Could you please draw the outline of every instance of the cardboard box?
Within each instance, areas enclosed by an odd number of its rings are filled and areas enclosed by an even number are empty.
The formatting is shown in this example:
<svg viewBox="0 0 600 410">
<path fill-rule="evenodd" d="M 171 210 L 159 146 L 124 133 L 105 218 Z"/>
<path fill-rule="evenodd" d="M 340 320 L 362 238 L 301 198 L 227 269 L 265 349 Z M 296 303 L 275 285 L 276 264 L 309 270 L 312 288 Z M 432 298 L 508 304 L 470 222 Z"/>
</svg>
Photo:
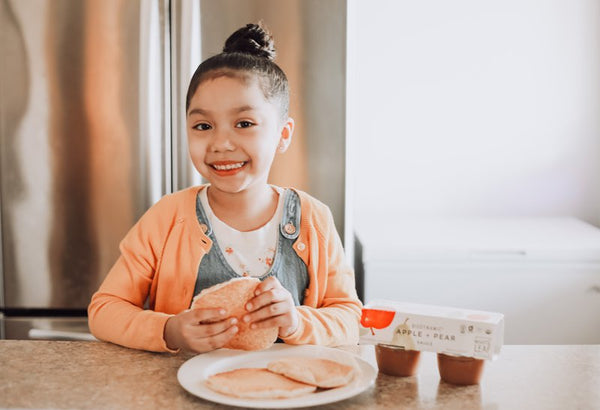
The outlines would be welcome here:
<svg viewBox="0 0 600 410">
<path fill-rule="evenodd" d="M 364 306 L 361 321 L 360 344 L 383 344 L 401 346 L 408 350 L 426 351 L 486 359 L 494 359 L 499 353 L 503 343 L 504 329 L 504 315 L 499 313 L 429 305 L 425 305 L 384 300 L 375 300 Z"/>
</svg>

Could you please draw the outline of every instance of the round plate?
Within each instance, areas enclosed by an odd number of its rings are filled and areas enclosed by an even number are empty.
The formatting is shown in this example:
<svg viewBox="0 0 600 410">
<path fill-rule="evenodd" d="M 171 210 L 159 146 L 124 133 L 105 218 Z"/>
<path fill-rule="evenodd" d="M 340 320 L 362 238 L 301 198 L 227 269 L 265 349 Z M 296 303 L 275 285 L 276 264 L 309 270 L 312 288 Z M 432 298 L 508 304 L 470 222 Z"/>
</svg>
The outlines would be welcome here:
<svg viewBox="0 0 600 410">
<path fill-rule="evenodd" d="M 240 350 L 220 349 L 193 357 L 187 361 L 179 368 L 177 376 L 180 385 L 191 394 L 216 403 L 249 408 L 288 408 L 314 406 L 340 401 L 354 396 L 362 392 L 372 385 L 378 372 L 372 365 L 355 355 L 339 349 L 310 345 L 295 346 L 278 343 L 268 349 L 260 351 L 249 352 Z M 294 356 L 300 356 L 329 359 L 354 366 L 357 370 L 357 374 L 349 384 L 338 388 L 322 390 L 294 398 L 284 399 L 244 399 L 227 396 L 209 389 L 205 384 L 205 380 L 213 374 L 241 368 L 265 368 L 269 362 L 280 358 Z"/>
</svg>

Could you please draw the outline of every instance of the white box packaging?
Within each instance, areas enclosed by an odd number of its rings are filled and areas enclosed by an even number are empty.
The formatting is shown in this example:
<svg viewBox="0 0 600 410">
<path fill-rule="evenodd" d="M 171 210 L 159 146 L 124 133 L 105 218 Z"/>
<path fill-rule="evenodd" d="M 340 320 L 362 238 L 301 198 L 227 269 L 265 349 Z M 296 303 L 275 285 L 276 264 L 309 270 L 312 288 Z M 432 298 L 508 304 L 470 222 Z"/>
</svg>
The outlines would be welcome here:
<svg viewBox="0 0 600 410">
<path fill-rule="evenodd" d="M 485 359 L 494 359 L 499 353 L 503 343 L 504 331 L 504 315 L 499 313 L 439 306 L 408 303 L 385 300 L 375 300 L 364 306 L 361 320 L 360 339 L 360 344 L 383 344 L 401 346 L 408 350 L 425 351 Z"/>
</svg>

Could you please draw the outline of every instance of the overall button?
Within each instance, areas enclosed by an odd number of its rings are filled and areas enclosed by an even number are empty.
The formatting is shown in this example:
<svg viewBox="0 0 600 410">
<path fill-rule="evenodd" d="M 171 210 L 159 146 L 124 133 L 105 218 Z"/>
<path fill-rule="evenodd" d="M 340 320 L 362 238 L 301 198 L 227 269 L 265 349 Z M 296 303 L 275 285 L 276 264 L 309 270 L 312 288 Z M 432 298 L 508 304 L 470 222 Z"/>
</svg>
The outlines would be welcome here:
<svg viewBox="0 0 600 410">
<path fill-rule="evenodd" d="M 199 226 L 203 233 L 206 233 L 208 229 L 207 225 L 202 223 Z"/>
<path fill-rule="evenodd" d="M 294 225 L 290 222 L 284 226 L 284 230 L 286 233 L 291 235 L 295 233 L 296 231 L 296 229 Z"/>
<path fill-rule="evenodd" d="M 304 243 L 303 242 L 299 242 L 297 245 L 297 249 L 300 251 L 304 251 L 306 247 Z"/>
</svg>

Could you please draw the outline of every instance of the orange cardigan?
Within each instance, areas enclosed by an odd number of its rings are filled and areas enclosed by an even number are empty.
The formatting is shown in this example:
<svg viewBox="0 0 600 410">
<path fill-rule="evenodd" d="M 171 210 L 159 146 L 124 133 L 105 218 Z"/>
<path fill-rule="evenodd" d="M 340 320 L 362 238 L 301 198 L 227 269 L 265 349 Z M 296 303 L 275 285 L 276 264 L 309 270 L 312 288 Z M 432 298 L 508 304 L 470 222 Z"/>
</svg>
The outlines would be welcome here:
<svg viewBox="0 0 600 410">
<path fill-rule="evenodd" d="M 121 255 L 92 299 L 88 309 L 90 330 L 96 338 L 129 347 L 153 351 L 169 351 L 163 337 L 164 326 L 169 317 L 189 308 L 200 262 L 203 256 L 209 252 L 213 242 L 201 229 L 196 216 L 196 195 L 204 186 L 190 188 L 165 196 L 147 211 L 127 234 L 120 244 Z M 331 346 L 357 343 L 361 304 L 356 294 L 354 273 L 345 260 L 342 245 L 328 207 L 304 192 L 296 190 L 301 199 L 301 214 L 300 233 L 293 247 L 308 268 L 309 286 L 305 292 L 304 305 L 297 307 L 300 319 L 298 329 L 283 341 L 290 344 L 314 344 Z"/>
</svg>

